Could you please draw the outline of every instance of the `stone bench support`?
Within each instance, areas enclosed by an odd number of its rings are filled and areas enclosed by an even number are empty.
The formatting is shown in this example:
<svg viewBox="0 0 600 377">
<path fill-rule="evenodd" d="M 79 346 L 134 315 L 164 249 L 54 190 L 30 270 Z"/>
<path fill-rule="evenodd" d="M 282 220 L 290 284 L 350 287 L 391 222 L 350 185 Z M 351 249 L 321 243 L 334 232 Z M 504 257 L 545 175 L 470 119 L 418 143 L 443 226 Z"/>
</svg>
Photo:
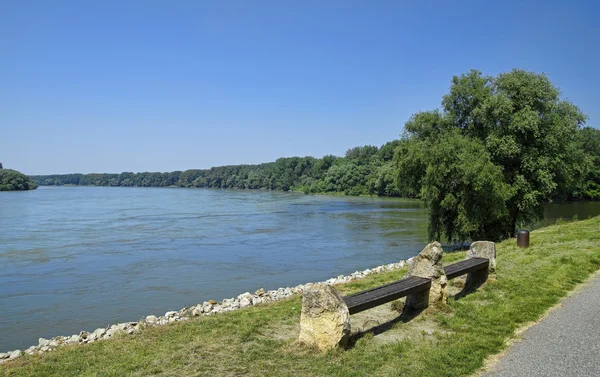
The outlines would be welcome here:
<svg viewBox="0 0 600 377">
<path fill-rule="evenodd" d="M 345 302 L 333 286 L 325 284 L 316 284 L 303 293 L 300 327 L 300 332 L 299 341 L 306 344 L 317 348 L 321 351 L 326 351 L 338 347 L 343 348 L 347 346 L 351 332 L 349 311 Z"/>
<path fill-rule="evenodd" d="M 405 277 L 414 276 L 425 278 L 431 280 L 431 288 L 427 291 L 420 292 L 412 295 L 407 296 L 403 310 L 403 314 L 411 315 L 424 309 L 431 305 L 442 305 L 446 303 L 446 290 L 447 280 L 442 263 L 443 251 L 440 242 L 433 242 L 426 246 L 412 261 L 408 272 Z"/>
<path fill-rule="evenodd" d="M 466 255 L 466 259 L 477 258 L 485 258 L 489 260 L 489 266 L 487 270 L 483 270 L 467 274 L 465 285 L 466 289 L 473 289 L 480 286 L 487 280 L 488 276 L 496 277 L 496 250 L 494 242 L 486 241 L 477 241 L 472 243 Z"/>
</svg>

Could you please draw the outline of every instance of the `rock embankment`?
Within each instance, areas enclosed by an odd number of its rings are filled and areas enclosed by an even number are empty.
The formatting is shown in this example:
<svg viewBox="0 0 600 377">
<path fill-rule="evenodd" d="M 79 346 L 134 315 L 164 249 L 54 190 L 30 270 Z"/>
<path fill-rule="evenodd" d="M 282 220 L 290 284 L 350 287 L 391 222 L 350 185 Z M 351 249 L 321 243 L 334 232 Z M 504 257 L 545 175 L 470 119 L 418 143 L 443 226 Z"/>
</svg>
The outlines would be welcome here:
<svg viewBox="0 0 600 377">
<path fill-rule="evenodd" d="M 253 294 L 248 292 L 241 294 L 234 298 L 226 299 L 221 301 L 209 300 L 195 306 L 182 308 L 178 311 L 169 311 L 163 316 L 150 315 L 137 322 L 126 322 L 112 325 L 105 328 L 99 328 L 92 332 L 82 331 L 78 334 L 67 336 L 58 336 L 51 339 L 39 338 L 37 345 L 33 345 L 24 351 L 16 350 L 0 354 L 0 364 L 18 358 L 24 354 L 33 355 L 52 351 L 62 346 L 92 343 L 97 341 L 110 339 L 116 336 L 125 336 L 135 334 L 146 327 L 155 326 L 162 326 L 175 322 L 188 320 L 193 317 L 204 315 L 212 315 L 235 310 L 255 305 L 282 300 L 301 293 L 308 288 L 315 284 L 326 284 L 331 285 L 340 284 L 363 278 L 371 274 L 391 271 L 405 267 L 413 259 L 411 258 L 406 261 L 401 261 L 361 271 L 357 271 L 347 276 L 341 275 L 336 278 L 332 278 L 320 283 L 309 283 L 296 286 L 266 291 L 262 288 L 258 290 Z"/>
</svg>

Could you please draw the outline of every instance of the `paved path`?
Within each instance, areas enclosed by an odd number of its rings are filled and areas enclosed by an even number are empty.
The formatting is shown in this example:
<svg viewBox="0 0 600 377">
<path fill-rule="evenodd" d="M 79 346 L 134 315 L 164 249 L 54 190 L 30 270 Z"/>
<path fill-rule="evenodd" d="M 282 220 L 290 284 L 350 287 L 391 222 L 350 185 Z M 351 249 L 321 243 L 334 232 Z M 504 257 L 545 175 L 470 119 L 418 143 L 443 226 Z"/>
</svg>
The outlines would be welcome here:
<svg viewBox="0 0 600 377">
<path fill-rule="evenodd" d="M 600 278 L 596 277 L 585 286 L 582 290 L 563 301 L 563 306 L 554 311 L 538 324 L 527 330 L 522 335 L 523 341 L 516 343 L 503 355 L 495 366 L 483 376 L 490 377 L 522 377 L 526 376 L 557 377 L 575 376 L 580 377 L 589 376 L 600 377 Z"/>
</svg>

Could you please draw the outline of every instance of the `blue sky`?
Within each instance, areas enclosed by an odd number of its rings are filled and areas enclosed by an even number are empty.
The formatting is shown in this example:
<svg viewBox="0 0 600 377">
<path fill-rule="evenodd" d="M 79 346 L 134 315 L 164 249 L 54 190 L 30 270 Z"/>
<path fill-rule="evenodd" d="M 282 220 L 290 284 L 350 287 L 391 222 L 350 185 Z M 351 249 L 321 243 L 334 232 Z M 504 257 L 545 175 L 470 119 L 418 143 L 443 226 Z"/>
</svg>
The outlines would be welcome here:
<svg viewBox="0 0 600 377">
<path fill-rule="evenodd" d="M 600 6 L 593 1 L 502 2 L 474 1 L 202 1 L 46 1 L 6 0 L 0 3 L 0 159 L 6 166 L 30 174 L 181 170 L 231 164 L 268 162 L 283 156 L 343 155 L 348 148 L 365 144 L 380 145 L 399 136 L 406 120 L 415 112 L 439 107 L 452 76 L 475 68 L 491 75 L 517 68 L 546 73 L 563 94 L 589 115 L 589 125 L 600 126 L 600 22 Z"/>
</svg>

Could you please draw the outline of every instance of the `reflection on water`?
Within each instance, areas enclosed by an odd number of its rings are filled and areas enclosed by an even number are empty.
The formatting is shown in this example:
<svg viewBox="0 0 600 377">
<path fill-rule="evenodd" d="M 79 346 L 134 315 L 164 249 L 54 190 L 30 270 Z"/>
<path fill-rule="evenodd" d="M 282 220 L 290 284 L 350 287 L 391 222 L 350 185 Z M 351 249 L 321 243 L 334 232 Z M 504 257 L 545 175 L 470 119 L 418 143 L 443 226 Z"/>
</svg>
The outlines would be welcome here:
<svg viewBox="0 0 600 377">
<path fill-rule="evenodd" d="M 0 352 L 36 344 L 38 338 L 72 334 L 118 322 L 136 320 L 148 314 L 160 314 L 211 299 L 217 300 L 260 288 L 271 289 L 324 279 L 414 256 L 426 243 L 427 212 L 417 200 L 311 196 L 295 193 L 227 190 L 138 188 L 42 187 L 30 192 L 0 192 Z M 549 207 L 549 222 L 554 223 L 556 217 L 570 217 L 571 204 L 564 207 Z M 591 208 L 582 202 L 579 217 L 600 213 L 598 206 Z"/>
</svg>

